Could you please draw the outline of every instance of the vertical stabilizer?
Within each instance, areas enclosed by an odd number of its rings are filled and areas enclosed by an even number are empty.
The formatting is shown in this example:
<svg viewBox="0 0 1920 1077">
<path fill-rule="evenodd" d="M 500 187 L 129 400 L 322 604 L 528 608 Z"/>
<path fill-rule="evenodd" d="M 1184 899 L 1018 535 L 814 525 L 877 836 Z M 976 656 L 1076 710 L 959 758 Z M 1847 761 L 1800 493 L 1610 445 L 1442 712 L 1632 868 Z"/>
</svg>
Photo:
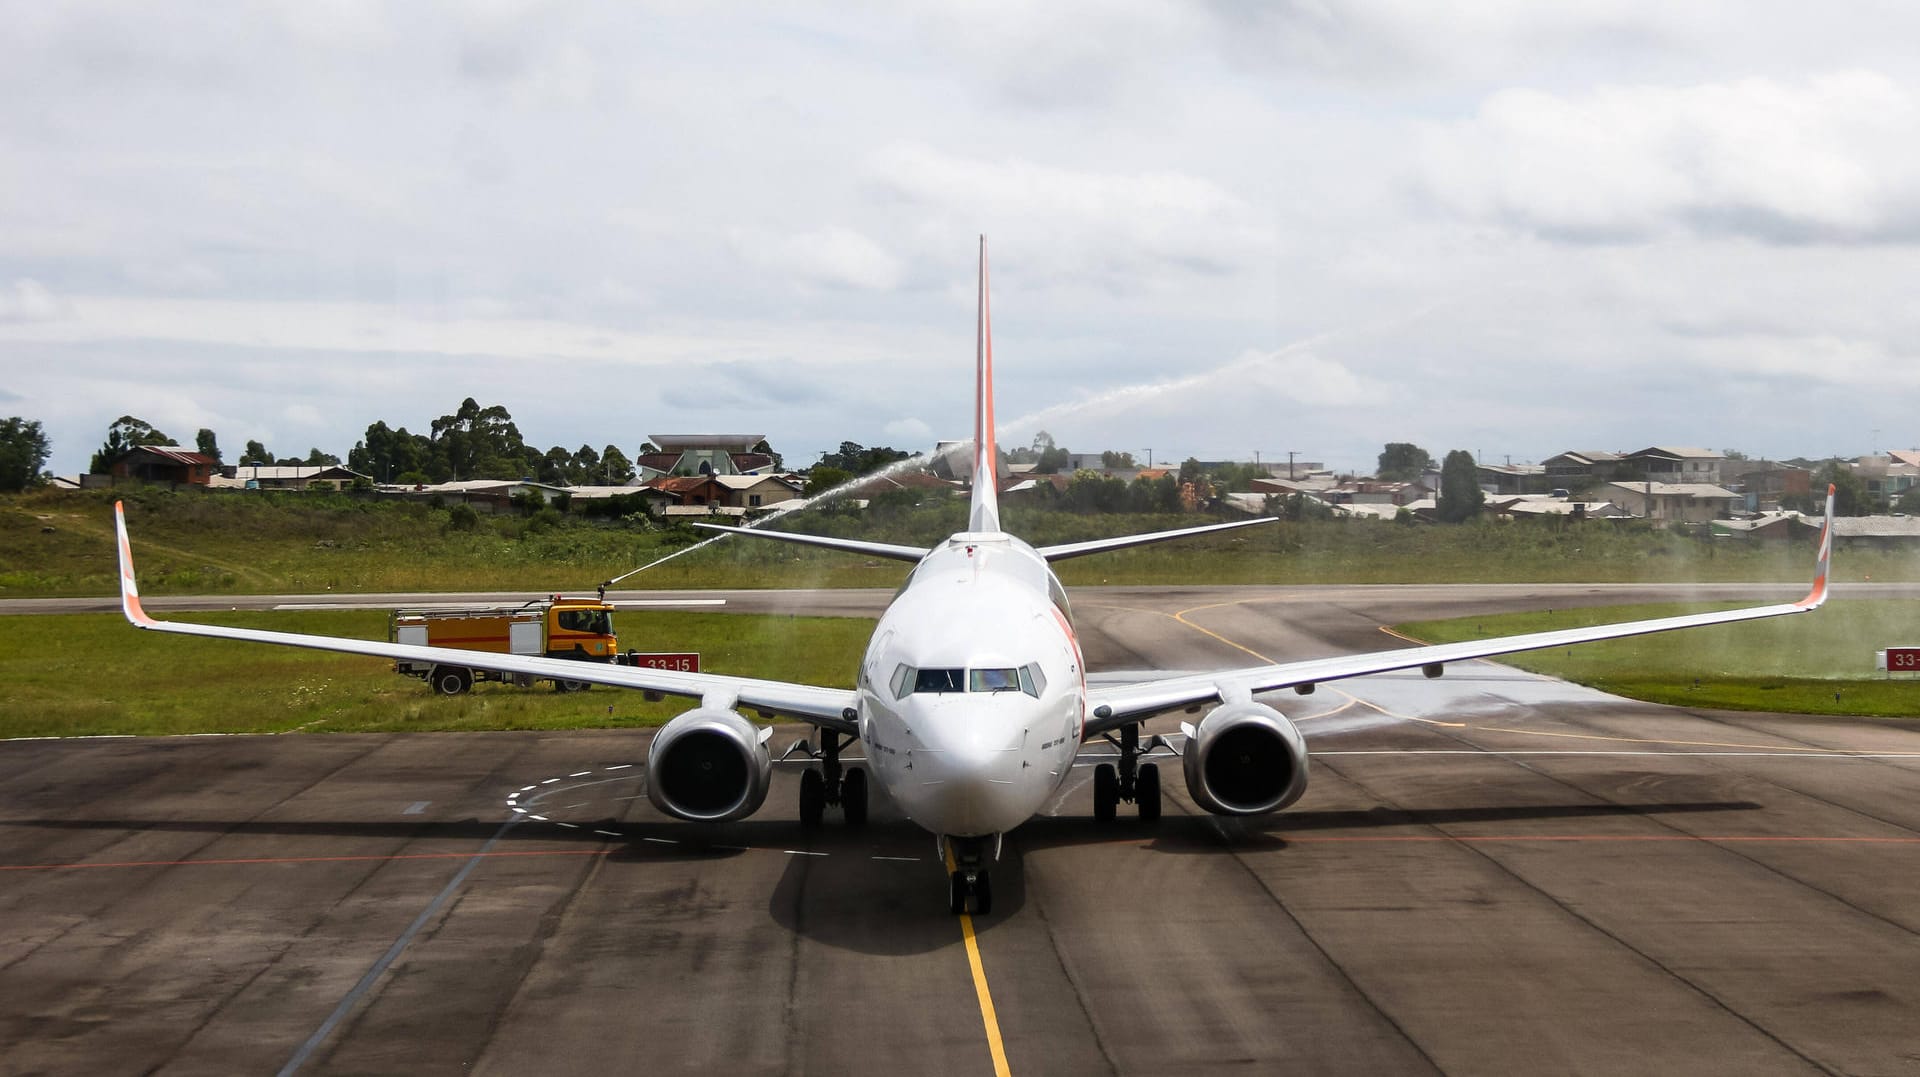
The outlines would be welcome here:
<svg viewBox="0 0 1920 1077">
<path fill-rule="evenodd" d="M 997 455 L 994 425 L 992 355 L 988 289 L 988 272 L 986 238 L 980 237 L 977 339 L 977 360 L 973 482 L 969 530 L 975 532 L 996 532 L 1001 530 L 997 504 Z"/>
</svg>

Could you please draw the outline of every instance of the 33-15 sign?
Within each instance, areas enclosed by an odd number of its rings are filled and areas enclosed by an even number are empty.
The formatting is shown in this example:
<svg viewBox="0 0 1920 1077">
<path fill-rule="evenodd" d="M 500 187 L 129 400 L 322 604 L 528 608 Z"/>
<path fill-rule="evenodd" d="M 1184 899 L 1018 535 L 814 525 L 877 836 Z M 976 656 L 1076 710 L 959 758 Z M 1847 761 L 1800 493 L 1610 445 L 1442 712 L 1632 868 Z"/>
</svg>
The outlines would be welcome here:
<svg viewBox="0 0 1920 1077">
<path fill-rule="evenodd" d="M 1889 672 L 1913 672 L 1920 673 L 1920 647 L 1889 647 L 1882 654 L 1881 668 Z"/>
<path fill-rule="evenodd" d="M 636 653 L 628 654 L 629 664 L 639 667 L 670 671 L 695 673 L 700 672 L 700 655 L 696 652 L 674 653 Z"/>
</svg>

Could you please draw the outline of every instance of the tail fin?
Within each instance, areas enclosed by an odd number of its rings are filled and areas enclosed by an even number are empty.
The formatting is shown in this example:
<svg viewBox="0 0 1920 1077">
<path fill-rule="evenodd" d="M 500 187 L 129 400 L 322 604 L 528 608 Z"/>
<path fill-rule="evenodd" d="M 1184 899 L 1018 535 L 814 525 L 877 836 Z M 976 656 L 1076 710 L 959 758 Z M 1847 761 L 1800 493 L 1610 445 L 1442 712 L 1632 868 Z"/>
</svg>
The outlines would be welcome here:
<svg viewBox="0 0 1920 1077">
<path fill-rule="evenodd" d="M 980 237 L 976 395 L 973 482 L 969 530 L 976 532 L 996 532 L 1001 530 L 997 504 L 997 453 L 994 425 L 991 330 L 989 311 L 986 236 Z"/>
</svg>

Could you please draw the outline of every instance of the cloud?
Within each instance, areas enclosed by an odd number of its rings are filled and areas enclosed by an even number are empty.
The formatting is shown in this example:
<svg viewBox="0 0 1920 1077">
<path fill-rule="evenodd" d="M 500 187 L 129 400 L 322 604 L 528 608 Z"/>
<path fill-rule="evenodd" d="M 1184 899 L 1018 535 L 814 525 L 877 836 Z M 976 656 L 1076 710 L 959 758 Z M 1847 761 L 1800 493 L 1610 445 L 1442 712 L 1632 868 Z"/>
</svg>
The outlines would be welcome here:
<svg viewBox="0 0 1920 1077">
<path fill-rule="evenodd" d="M 1248 203 L 1209 178 L 1169 169 L 1102 171 L 1067 168 L 1019 157 L 994 160 L 961 156 L 918 144 L 894 144 L 872 155 L 865 166 L 870 183 L 883 198 L 906 205 L 923 233 L 948 244 L 953 236 L 1001 229 L 1020 238 L 1023 270 L 1112 284 L 1166 272 L 1218 276 L 1234 273 L 1265 240 L 1268 227 Z"/>
<path fill-rule="evenodd" d="M 848 228 L 831 227 L 800 234 L 776 237 L 756 236 L 737 231 L 732 238 L 736 252 L 759 267 L 796 283 L 818 287 L 881 291 L 891 290 L 901 283 L 903 271 L 899 260 L 867 236 Z"/>
<path fill-rule="evenodd" d="M 0 323 L 13 322 L 44 322 L 56 320 L 70 315 L 69 305 L 36 280 L 21 277 L 0 291 Z"/>
<path fill-rule="evenodd" d="M 1486 99 L 1472 118 L 1425 130 L 1419 184 L 1435 203 L 1460 216 L 1569 242 L 1642 242 L 1676 234 L 1736 236 L 1777 244 L 1911 242 L 1920 238 L 1920 103 L 1911 89 L 1875 72 L 1855 71 L 1788 82 L 1761 79 L 1693 86 L 1603 86 L 1573 97 L 1529 89 L 1502 90 Z"/>
<path fill-rule="evenodd" d="M 920 418 L 908 417 L 889 421 L 881 429 L 890 439 L 914 446 L 931 446 L 935 440 L 933 428 Z"/>
</svg>

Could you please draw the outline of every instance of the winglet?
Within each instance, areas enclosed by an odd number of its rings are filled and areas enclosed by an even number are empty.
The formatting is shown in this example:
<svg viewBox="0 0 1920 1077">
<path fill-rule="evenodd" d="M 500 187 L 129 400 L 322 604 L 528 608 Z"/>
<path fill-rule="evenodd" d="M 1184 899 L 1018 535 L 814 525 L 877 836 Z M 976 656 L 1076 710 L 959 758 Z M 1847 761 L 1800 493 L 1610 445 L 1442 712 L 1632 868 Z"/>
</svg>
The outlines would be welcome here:
<svg viewBox="0 0 1920 1077">
<path fill-rule="evenodd" d="M 1830 483 L 1827 495 L 1824 520 L 1818 543 L 1816 576 L 1811 589 L 1806 597 L 1795 605 L 1810 610 L 1819 607 L 1827 599 L 1832 546 L 1836 485 Z"/>
<path fill-rule="evenodd" d="M 980 238 L 977 344 L 975 451 L 969 530 L 976 532 L 996 532 L 1001 529 L 997 506 L 997 449 L 995 439 L 993 400 L 992 354 L 988 291 L 988 271 L 986 238 L 983 234 Z"/>
<path fill-rule="evenodd" d="M 134 625 L 144 628 L 152 627 L 155 623 L 144 611 L 141 604 L 134 572 L 123 502 L 115 501 L 115 514 L 121 597 L 124 616 Z"/>
</svg>

